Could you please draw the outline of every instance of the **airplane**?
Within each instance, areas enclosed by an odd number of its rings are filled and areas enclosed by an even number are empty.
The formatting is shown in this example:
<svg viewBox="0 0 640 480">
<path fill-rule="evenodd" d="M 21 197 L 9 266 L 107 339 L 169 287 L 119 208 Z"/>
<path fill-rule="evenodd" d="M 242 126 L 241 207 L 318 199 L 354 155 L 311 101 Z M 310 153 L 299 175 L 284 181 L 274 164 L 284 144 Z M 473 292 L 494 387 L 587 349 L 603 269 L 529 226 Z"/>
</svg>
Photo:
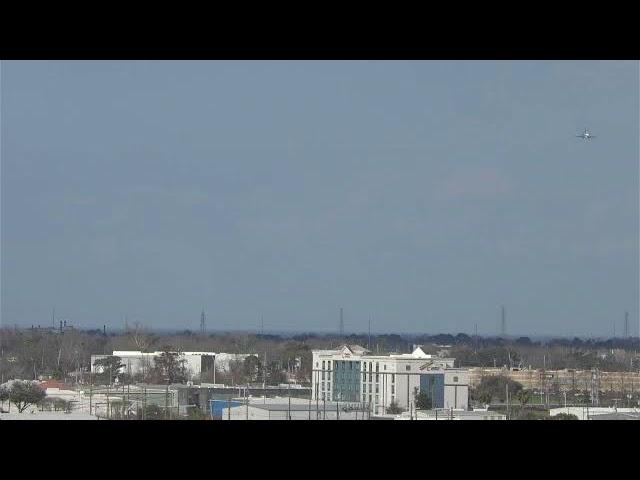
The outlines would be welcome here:
<svg viewBox="0 0 640 480">
<path fill-rule="evenodd" d="M 581 138 L 585 140 L 589 140 L 596 137 L 594 135 L 593 136 L 585 127 L 584 133 L 576 135 L 576 137 Z"/>
</svg>

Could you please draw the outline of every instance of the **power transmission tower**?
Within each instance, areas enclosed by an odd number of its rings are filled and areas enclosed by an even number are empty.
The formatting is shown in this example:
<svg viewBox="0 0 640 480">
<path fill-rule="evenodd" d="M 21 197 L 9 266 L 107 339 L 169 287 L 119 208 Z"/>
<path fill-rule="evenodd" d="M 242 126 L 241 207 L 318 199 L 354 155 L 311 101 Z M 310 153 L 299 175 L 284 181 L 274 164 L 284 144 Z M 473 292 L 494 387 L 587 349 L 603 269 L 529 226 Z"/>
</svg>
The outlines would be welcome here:
<svg viewBox="0 0 640 480">
<path fill-rule="evenodd" d="M 506 316 L 505 307 L 501 305 L 501 336 L 504 337 L 506 336 Z"/>
<path fill-rule="evenodd" d="M 204 308 L 203 309 L 201 313 L 200 327 L 200 331 L 201 335 L 204 335 L 205 334 L 206 326 L 205 328 L 206 322 L 206 318 Z"/>
<path fill-rule="evenodd" d="M 629 334 L 629 330 L 628 319 L 629 315 L 628 312 L 625 312 L 625 316 L 624 331 L 624 337 L 627 338 L 628 338 Z"/>
<path fill-rule="evenodd" d="M 339 333 L 340 337 L 343 337 L 344 333 L 344 322 L 343 313 L 343 309 L 341 306 L 340 311 L 340 316 Z"/>
</svg>

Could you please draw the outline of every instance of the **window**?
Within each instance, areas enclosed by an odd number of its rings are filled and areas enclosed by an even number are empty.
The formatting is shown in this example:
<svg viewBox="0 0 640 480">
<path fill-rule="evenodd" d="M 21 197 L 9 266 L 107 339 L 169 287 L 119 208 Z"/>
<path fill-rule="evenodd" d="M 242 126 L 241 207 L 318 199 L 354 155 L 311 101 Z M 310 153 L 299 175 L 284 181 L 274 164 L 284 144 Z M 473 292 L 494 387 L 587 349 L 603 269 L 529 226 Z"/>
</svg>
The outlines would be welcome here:
<svg viewBox="0 0 640 480">
<path fill-rule="evenodd" d="M 369 392 L 371 395 L 372 391 L 372 384 L 369 384 Z"/>
<path fill-rule="evenodd" d="M 366 393 L 363 393 L 362 397 L 362 401 L 365 402 L 366 402 Z"/>
<path fill-rule="evenodd" d="M 458 382 L 458 378 L 459 377 L 455 376 L 454 375 L 453 380 L 454 383 Z"/>
<path fill-rule="evenodd" d="M 407 370 L 405 371 L 409 371 L 411 368 L 411 366 L 410 365 L 406 365 L 405 369 Z"/>
<path fill-rule="evenodd" d="M 316 366 L 315 364 L 316 368 L 318 368 L 319 364 L 319 362 L 316 362 Z"/>
<path fill-rule="evenodd" d="M 330 391 L 331 389 L 331 383 L 328 382 L 327 385 L 327 391 Z"/>
<path fill-rule="evenodd" d="M 391 383 L 395 383 L 395 374 L 392 374 L 391 379 Z"/>
<path fill-rule="evenodd" d="M 386 368 L 387 366 L 388 365 L 384 364 L 383 368 L 386 372 Z"/>
<path fill-rule="evenodd" d="M 380 363 L 376 362 L 376 372 L 379 372 L 379 364 Z"/>
<path fill-rule="evenodd" d="M 391 388 L 391 394 L 394 395 L 395 393 L 395 385 L 392 385 Z M 392 398 L 393 400 L 393 397 Z"/>
<path fill-rule="evenodd" d="M 379 384 L 376 384 L 375 393 L 378 394 L 379 392 Z"/>
<path fill-rule="evenodd" d="M 376 373 L 375 380 L 377 382 L 379 382 L 379 375 L 380 374 Z"/>
<path fill-rule="evenodd" d="M 321 385 L 321 390 L 324 391 L 325 389 L 325 382 L 322 382 Z"/>
<path fill-rule="evenodd" d="M 379 402 L 379 397 L 377 394 L 375 397 L 375 404 L 378 404 Z"/>
<path fill-rule="evenodd" d="M 372 374 L 373 373 L 369 372 L 369 382 L 373 381 L 372 380 Z"/>
</svg>

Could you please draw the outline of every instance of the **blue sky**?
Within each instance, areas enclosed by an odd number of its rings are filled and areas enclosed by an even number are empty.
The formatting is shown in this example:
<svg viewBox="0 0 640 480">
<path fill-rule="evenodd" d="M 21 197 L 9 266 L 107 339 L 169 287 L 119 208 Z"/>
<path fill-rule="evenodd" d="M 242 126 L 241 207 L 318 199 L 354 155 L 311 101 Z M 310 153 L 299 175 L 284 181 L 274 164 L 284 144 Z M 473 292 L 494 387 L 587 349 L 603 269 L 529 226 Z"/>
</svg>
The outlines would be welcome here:
<svg viewBox="0 0 640 480">
<path fill-rule="evenodd" d="M 501 303 L 507 307 L 508 332 L 515 334 L 609 335 L 615 320 L 620 333 L 626 309 L 636 332 L 638 321 L 638 219 L 639 97 L 638 62 L 604 61 L 241 61 L 117 61 L 1 62 L 2 324 L 50 324 L 51 308 L 77 326 L 122 326 L 124 316 L 152 327 L 198 328 L 201 308 L 205 307 L 209 328 L 256 329 L 263 313 L 266 329 L 336 331 L 340 307 L 344 307 L 346 331 L 365 331 L 370 317 L 375 331 L 459 332 L 493 334 L 499 329 Z M 598 137 L 587 143 L 574 137 L 587 126 Z"/>
</svg>

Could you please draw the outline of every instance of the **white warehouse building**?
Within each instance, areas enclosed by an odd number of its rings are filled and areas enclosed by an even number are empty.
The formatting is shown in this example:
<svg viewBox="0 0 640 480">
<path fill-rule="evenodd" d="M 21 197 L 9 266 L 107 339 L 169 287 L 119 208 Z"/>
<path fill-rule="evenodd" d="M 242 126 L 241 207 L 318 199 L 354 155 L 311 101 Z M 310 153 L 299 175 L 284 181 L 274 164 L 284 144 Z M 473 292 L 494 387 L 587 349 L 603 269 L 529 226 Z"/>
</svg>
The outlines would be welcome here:
<svg viewBox="0 0 640 480">
<path fill-rule="evenodd" d="M 255 354 L 237 354 L 206 352 L 177 352 L 179 360 L 184 360 L 184 364 L 190 379 L 199 378 L 203 371 L 212 371 L 216 369 L 219 371 L 228 371 L 230 362 L 235 361 L 244 361 L 245 358 Z M 131 375 L 135 375 L 147 371 L 154 366 L 156 358 L 160 356 L 163 352 L 159 351 L 152 352 L 130 351 L 113 351 L 113 355 L 91 355 L 91 371 L 95 373 L 101 373 L 101 367 L 94 364 L 97 360 L 111 356 L 120 358 L 123 365 L 120 373 L 127 373 Z"/>
<path fill-rule="evenodd" d="M 371 355 L 369 351 L 357 345 L 345 345 L 335 350 L 313 350 L 312 396 L 313 400 L 361 403 L 368 405 L 373 415 L 384 415 L 388 407 L 393 403 L 405 410 L 415 410 L 415 393 L 425 392 L 432 404 L 432 408 L 463 410 L 468 410 L 469 377 L 466 369 L 454 368 L 455 358 L 443 358 L 426 354 L 419 346 L 411 354 Z"/>
</svg>

